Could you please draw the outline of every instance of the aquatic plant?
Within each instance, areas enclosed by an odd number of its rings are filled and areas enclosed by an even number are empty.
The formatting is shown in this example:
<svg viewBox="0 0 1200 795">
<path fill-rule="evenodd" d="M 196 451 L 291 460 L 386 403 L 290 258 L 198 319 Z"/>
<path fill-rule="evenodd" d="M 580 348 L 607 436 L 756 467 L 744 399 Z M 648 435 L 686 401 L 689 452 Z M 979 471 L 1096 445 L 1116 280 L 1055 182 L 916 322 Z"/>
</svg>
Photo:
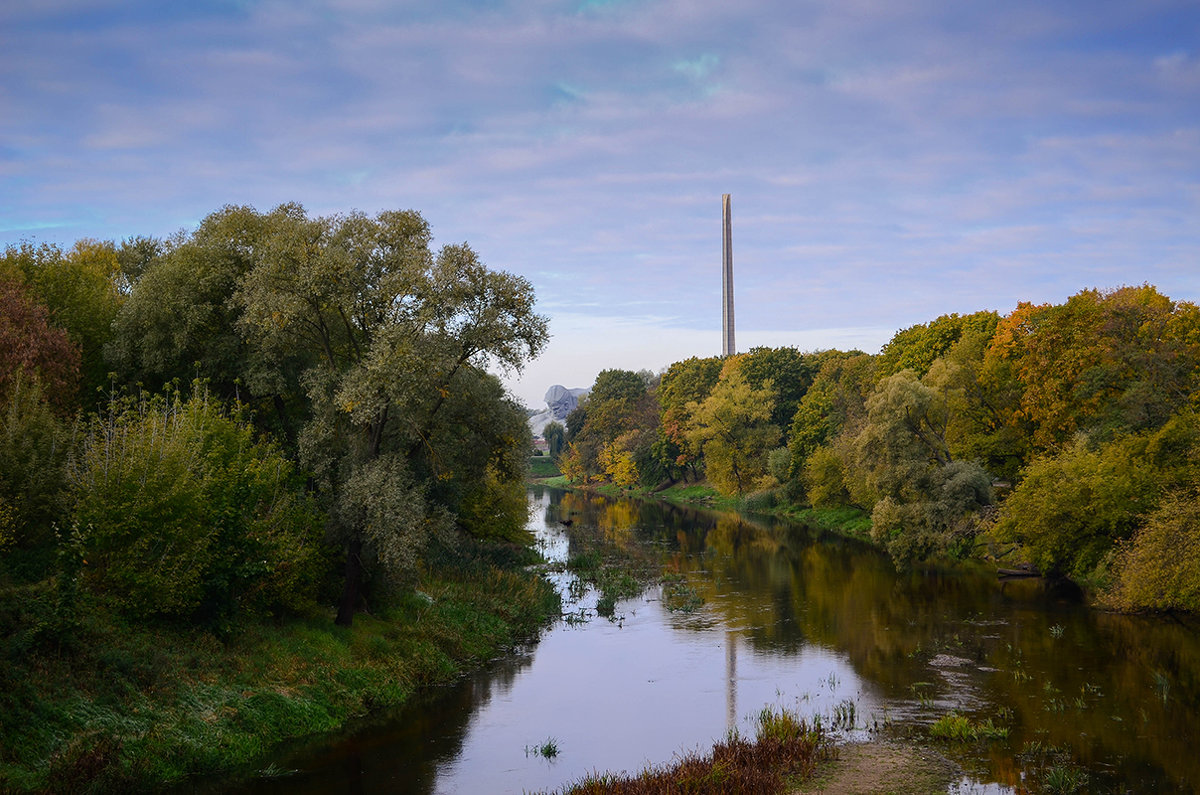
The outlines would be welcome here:
<svg viewBox="0 0 1200 795">
<path fill-rule="evenodd" d="M 705 604 L 697 589 L 682 581 L 666 581 L 663 587 L 663 595 L 664 603 L 668 610 L 672 612 L 693 613 Z"/>
<path fill-rule="evenodd" d="M 1041 792 L 1055 795 L 1068 795 L 1087 791 L 1089 779 L 1086 773 L 1077 767 L 1064 765 L 1056 765 L 1047 769 L 1041 777 Z"/>
<path fill-rule="evenodd" d="M 1170 681 L 1166 674 L 1160 671 L 1156 670 L 1152 672 L 1155 691 L 1160 701 L 1165 704 L 1168 700 L 1170 688 Z"/>
<path fill-rule="evenodd" d="M 1008 736 L 1009 731 L 1007 727 L 996 726 L 990 718 L 981 722 L 976 722 L 964 715 L 953 711 L 938 719 L 930 728 L 930 735 L 935 738 L 959 742 L 975 742 L 983 740 L 1003 739 Z"/>
<path fill-rule="evenodd" d="M 527 757 L 532 754 L 540 756 L 548 760 L 554 759 L 559 753 L 559 748 L 556 740 L 552 736 L 542 743 L 534 746 L 526 746 L 525 753 Z"/>
<path fill-rule="evenodd" d="M 857 705 L 852 699 L 844 699 L 835 706 L 833 714 L 832 728 L 835 730 L 843 729 L 849 731 L 855 728 L 857 721 Z"/>
</svg>

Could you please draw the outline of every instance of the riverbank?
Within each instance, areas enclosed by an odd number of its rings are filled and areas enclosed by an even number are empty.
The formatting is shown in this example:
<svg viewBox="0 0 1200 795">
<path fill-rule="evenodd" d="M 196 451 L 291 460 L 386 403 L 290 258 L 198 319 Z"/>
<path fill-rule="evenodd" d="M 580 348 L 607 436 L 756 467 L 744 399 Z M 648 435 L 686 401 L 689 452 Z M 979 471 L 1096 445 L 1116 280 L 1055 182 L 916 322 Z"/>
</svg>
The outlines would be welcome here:
<svg viewBox="0 0 1200 795">
<path fill-rule="evenodd" d="M 788 519 L 824 530 L 871 542 L 871 521 L 869 513 L 860 509 L 845 507 L 822 509 L 786 502 L 772 492 L 741 497 L 722 495 L 706 481 L 695 483 L 677 483 L 660 490 L 621 487 L 610 483 L 580 485 L 571 483 L 564 475 L 531 478 L 533 484 L 569 490 L 590 491 L 610 497 L 659 500 L 675 504 L 706 508 L 723 511 L 760 513 Z"/>
<path fill-rule="evenodd" d="M 335 627 L 330 611 L 280 622 L 244 623 L 222 638 L 190 628 L 129 626 L 110 614 L 96 611 L 82 617 L 71 635 L 51 642 L 37 633 L 38 594 L 0 593 L 5 628 L 18 627 L 5 638 L 4 665 L 0 675 L 0 791 L 99 792 L 154 789 L 199 777 L 254 778 L 272 750 L 286 740 L 338 731 L 352 718 L 406 702 L 419 688 L 450 681 L 533 634 L 561 609 L 558 594 L 541 576 L 522 567 L 530 561 L 524 552 L 480 549 L 473 555 L 424 572 L 416 589 L 370 614 L 359 614 L 351 628 Z"/>
</svg>

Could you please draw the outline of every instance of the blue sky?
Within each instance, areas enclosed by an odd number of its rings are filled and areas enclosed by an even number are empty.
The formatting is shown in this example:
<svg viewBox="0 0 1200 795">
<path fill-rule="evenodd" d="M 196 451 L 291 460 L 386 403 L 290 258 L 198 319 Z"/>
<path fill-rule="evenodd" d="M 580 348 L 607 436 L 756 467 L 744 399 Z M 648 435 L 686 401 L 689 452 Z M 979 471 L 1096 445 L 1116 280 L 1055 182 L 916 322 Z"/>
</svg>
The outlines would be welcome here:
<svg viewBox="0 0 1200 795">
<path fill-rule="evenodd" d="M 720 196 L 732 193 L 739 349 L 759 344 L 876 349 L 896 330 L 950 312 L 1009 311 L 1021 300 L 1058 302 L 1081 289 L 1151 282 L 1176 300 L 1200 300 L 1200 7 L 1192 0 L 979 3 L 956 0 L 571 0 L 400 2 L 349 0 L 142 2 L 18 0 L 0 5 L 0 243 L 171 235 L 225 204 L 302 202 L 311 213 L 412 208 L 424 213 L 439 243 L 468 241 L 490 266 L 521 274 L 533 282 L 555 340 L 512 388 L 532 406 L 552 383 L 586 387 L 603 367 L 659 369 L 675 360 L 720 352 Z"/>
</svg>

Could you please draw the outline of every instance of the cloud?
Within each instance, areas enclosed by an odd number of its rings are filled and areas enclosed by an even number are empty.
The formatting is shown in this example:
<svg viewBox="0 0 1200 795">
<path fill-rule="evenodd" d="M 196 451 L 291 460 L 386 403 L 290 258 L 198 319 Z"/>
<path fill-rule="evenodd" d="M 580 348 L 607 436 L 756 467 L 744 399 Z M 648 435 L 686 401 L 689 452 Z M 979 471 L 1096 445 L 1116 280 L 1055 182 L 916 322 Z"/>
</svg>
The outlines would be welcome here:
<svg viewBox="0 0 1200 795">
<path fill-rule="evenodd" d="M 590 352 L 612 366 L 643 358 L 638 337 L 614 330 L 613 317 L 654 318 L 654 329 L 688 329 L 719 311 L 720 195 L 732 193 L 739 316 L 762 330 L 785 333 L 868 326 L 894 330 L 950 311 L 1007 310 L 1024 298 L 1059 300 L 1084 287 L 1151 281 L 1176 298 L 1199 298 L 1200 68 L 1188 35 L 1200 11 L 1175 0 L 1144 8 L 1099 0 L 1087 12 L 1024 0 L 984 6 L 928 0 L 909 3 L 664 0 L 583 5 L 557 2 L 390 3 L 367 0 L 201 4 L 181 12 L 160 4 L 122 4 L 94 13 L 68 2 L 0 11 L 8 37 L 0 53 L 4 181 L 0 207 L 12 240 L 36 225 L 54 240 L 170 233 L 231 201 L 267 208 L 296 199 L 316 213 L 414 207 L 428 218 L 439 241 L 469 241 L 489 264 L 529 276 L 546 311 L 582 318 L 625 347 Z M 573 353 L 557 346 L 549 356 L 563 366 Z"/>
</svg>

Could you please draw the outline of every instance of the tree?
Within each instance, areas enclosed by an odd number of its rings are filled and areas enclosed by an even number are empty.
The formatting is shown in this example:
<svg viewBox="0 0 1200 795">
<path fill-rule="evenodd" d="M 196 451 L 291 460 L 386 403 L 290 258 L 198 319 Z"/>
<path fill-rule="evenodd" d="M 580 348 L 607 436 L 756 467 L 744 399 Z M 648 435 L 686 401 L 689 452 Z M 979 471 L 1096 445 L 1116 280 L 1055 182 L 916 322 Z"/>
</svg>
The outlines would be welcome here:
<svg viewBox="0 0 1200 795">
<path fill-rule="evenodd" d="M 98 391 L 108 384 L 108 367 L 104 360 L 104 347 L 111 335 L 111 326 L 124 299 L 120 287 L 122 279 L 116 249 L 112 243 L 81 239 L 67 253 L 52 245 L 10 247 L 5 251 L 6 270 L 20 270 L 29 294 L 48 309 L 50 322 L 66 331 L 70 339 L 79 350 L 82 393 L 85 403 L 94 404 Z"/>
<path fill-rule="evenodd" d="M 1003 479 L 1014 480 L 1026 459 L 1030 442 L 1023 423 L 1010 421 L 1017 409 L 1022 388 L 1004 361 L 986 358 L 991 336 L 979 331 L 967 331 L 946 354 L 934 362 L 922 381 L 940 393 L 946 404 L 947 412 L 946 442 L 954 458 L 979 461 L 990 472 Z"/>
<path fill-rule="evenodd" d="M 660 407 L 660 437 L 655 443 L 657 447 L 656 457 L 669 472 L 684 475 L 689 471 L 696 477 L 701 452 L 689 439 L 687 430 L 693 422 L 689 407 L 700 404 L 709 394 L 718 381 L 724 361 L 721 357 L 692 358 L 672 364 L 662 376 L 655 395 Z"/>
<path fill-rule="evenodd" d="M 312 600 L 312 583 L 320 569 L 320 521 L 291 465 L 270 442 L 254 441 L 251 427 L 226 415 L 200 388 L 185 402 L 178 395 L 116 400 L 90 424 L 71 470 L 75 526 L 68 543 L 82 562 L 84 585 L 130 614 L 139 617 L 156 615 L 196 619 L 220 628 L 241 611 L 256 610 L 276 612 L 301 606 Z"/>
<path fill-rule="evenodd" d="M 831 350 L 815 355 L 821 360 L 820 368 L 812 384 L 800 401 L 792 418 L 788 441 L 791 458 L 791 477 L 800 477 L 810 456 L 844 430 L 855 434 L 866 416 L 866 402 L 875 385 L 875 371 L 873 358 L 858 351 L 844 352 Z"/>
<path fill-rule="evenodd" d="M 708 477 L 723 494 L 741 494 L 761 486 L 767 473 L 768 453 L 778 442 L 780 430 L 769 422 L 774 406 L 774 392 L 769 380 L 759 389 L 752 387 L 735 358 L 729 362 L 720 380 L 703 402 L 689 405 L 692 422 L 687 434 L 691 443 L 703 451 Z"/>
<path fill-rule="evenodd" d="M 1163 499 L 1159 507 L 1150 513 L 1128 542 L 1118 544 L 1112 568 L 1113 584 L 1103 598 L 1108 605 L 1127 611 L 1150 610 L 1164 611 L 1177 610 L 1200 612 L 1200 502 L 1194 489 L 1174 491 Z"/>
<path fill-rule="evenodd" d="M 960 549 L 974 539 L 977 528 L 972 516 L 992 501 L 990 478 L 977 463 L 954 460 L 946 441 L 949 412 L 943 396 L 919 380 L 914 372 L 907 369 L 882 380 L 868 402 L 868 420 L 856 440 L 856 464 L 876 498 L 872 511 L 872 531 L 874 538 L 885 543 L 894 559 L 903 563 L 949 549 Z"/>
<path fill-rule="evenodd" d="M 777 398 L 770 422 L 783 430 L 789 429 L 798 406 L 812 384 L 821 364 L 823 354 L 803 354 L 791 347 L 770 348 L 758 347 L 738 356 L 742 361 L 741 366 L 750 384 L 756 388 L 770 380 Z"/>
<path fill-rule="evenodd" d="M 658 412 L 656 400 L 647 390 L 654 377 L 648 372 L 637 373 L 625 370 L 607 369 L 599 373 L 589 393 L 567 417 L 570 463 L 565 471 L 581 473 L 584 479 L 618 479 L 631 485 L 639 481 L 638 468 L 634 463 L 634 458 L 652 464 L 651 448 L 657 438 Z M 613 464 L 619 459 L 620 465 Z"/>
<path fill-rule="evenodd" d="M 6 277 L 0 275 L 0 406 L 6 401 L 22 373 L 26 383 L 35 378 L 47 393 L 46 398 L 60 411 L 65 412 L 73 407 L 78 382 L 80 361 L 78 348 L 64 331 L 51 325 L 48 311 L 31 297 L 28 291 L 14 276 Z"/>
<path fill-rule="evenodd" d="M 129 268 L 135 275 L 129 294 L 113 324 L 113 335 L 105 350 L 106 359 L 126 381 L 156 392 L 171 382 L 186 383 L 197 377 L 205 378 L 210 390 L 222 398 L 253 405 L 259 425 L 277 433 L 288 447 L 294 446 L 298 424 L 303 422 L 304 391 L 299 382 L 299 374 L 307 365 L 304 350 L 263 350 L 248 343 L 238 326 L 241 310 L 233 298 L 241 282 L 264 253 L 266 217 L 248 206 L 227 206 L 207 216 L 189 237 L 177 241 L 169 250 Z M 156 250 L 150 243 L 137 243 L 132 252 L 122 249 L 126 257 L 146 257 Z"/>
<path fill-rule="evenodd" d="M 368 566 L 394 577 L 410 574 L 424 539 L 452 522 L 447 508 L 429 499 L 434 480 L 454 474 L 443 468 L 436 430 L 441 411 L 459 400 L 462 377 L 489 362 L 517 370 L 540 351 L 547 339 L 546 319 L 534 313 L 532 288 L 523 278 L 486 269 L 467 245 L 446 246 L 433 257 L 428 226 L 416 211 L 386 211 L 372 218 L 362 214 L 310 219 L 299 205 L 283 205 L 263 218 L 262 248 L 233 298 L 240 311 L 239 327 L 264 358 L 296 349 L 304 353 L 309 418 L 300 436 L 301 455 L 327 496 L 332 528 L 346 551 L 345 581 L 336 622 L 349 625 L 358 606 Z"/>
<path fill-rule="evenodd" d="M 878 364 L 881 375 L 891 375 L 906 369 L 913 370 L 920 378 L 925 375 L 936 360 L 945 355 L 964 335 L 975 334 L 989 340 L 994 333 L 999 322 L 999 315 L 992 311 L 982 311 L 961 317 L 955 313 L 941 316 L 927 324 L 918 324 L 900 331 L 883 347 L 879 356 Z"/>
<path fill-rule="evenodd" d="M 1067 443 L 1078 431 L 1102 434 L 1105 438 L 1159 427 L 1194 394 L 1200 379 L 1200 309 L 1187 302 L 1173 302 L 1148 284 L 1105 292 L 1085 289 L 1060 306 L 1022 304 L 1000 322 L 988 352 L 985 368 L 1015 378 L 1022 388 L 1007 422 L 1025 427 L 1038 451 Z"/>
<path fill-rule="evenodd" d="M 1103 578 L 1102 563 L 1115 544 L 1129 538 L 1156 501 L 1153 472 L 1146 459 L 1146 440 L 1132 435 L 1094 448 L 1082 437 L 1056 454 L 1047 454 L 1035 459 L 1023 470 L 1021 482 L 1000 507 L 1000 517 L 994 532 L 1001 539 L 1022 545 L 1033 563 L 1048 574 L 1069 575 L 1076 579 Z"/>
<path fill-rule="evenodd" d="M 554 459 L 558 458 L 562 451 L 565 443 L 565 429 L 562 424 L 555 422 L 550 422 L 543 428 L 543 437 L 547 444 L 549 456 Z"/>
</svg>

